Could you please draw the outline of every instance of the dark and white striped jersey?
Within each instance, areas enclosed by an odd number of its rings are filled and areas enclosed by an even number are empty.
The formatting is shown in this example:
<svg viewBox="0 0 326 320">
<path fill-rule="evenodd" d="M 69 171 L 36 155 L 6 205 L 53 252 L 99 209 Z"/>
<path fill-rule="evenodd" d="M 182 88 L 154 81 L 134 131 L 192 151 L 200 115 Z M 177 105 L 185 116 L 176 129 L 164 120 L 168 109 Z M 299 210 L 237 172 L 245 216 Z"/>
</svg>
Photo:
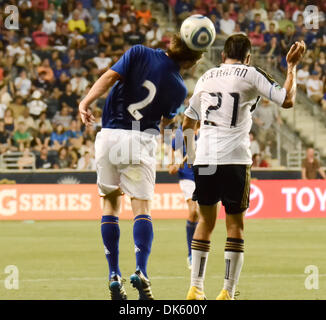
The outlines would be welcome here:
<svg viewBox="0 0 326 320">
<path fill-rule="evenodd" d="M 197 83 L 188 108 L 186 109 L 185 114 L 189 118 L 201 121 L 201 125 L 199 139 L 197 142 L 197 147 L 195 164 L 252 164 L 249 135 L 252 123 L 252 112 L 256 107 L 261 95 L 281 106 L 283 104 L 286 94 L 286 90 L 282 88 L 267 74 L 261 69 L 241 64 L 223 64 L 218 67 L 210 69 L 201 76 Z"/>
</svg>

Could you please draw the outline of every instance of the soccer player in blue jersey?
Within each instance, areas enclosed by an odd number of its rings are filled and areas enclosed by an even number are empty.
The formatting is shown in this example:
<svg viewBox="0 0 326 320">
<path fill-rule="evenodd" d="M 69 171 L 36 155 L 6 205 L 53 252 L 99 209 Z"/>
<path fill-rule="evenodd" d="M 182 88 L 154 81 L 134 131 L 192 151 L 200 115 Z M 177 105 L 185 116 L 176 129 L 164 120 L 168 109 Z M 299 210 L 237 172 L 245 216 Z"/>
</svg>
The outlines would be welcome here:
<svg viewBox="0 0 326 320">
<path fill-rule="evenodd" d="M 186 158 L 186 149 L 183 136 L 182 128 L 181 126 L 175 131 L 175 136 L 172 141 L 172 148 L 174 152 L 172 153 L 172 164 L 169 165 L 169 174 L 178 174 L 179 182 L 180 187 L 184 195 L 184 197 L 188 207 L 188 215 L 186 223 L 186 236 L 187 242 L 188 254 L 187 258 L 188 268 L 191 269 L 192 261 L 191 248 L 191 244 L 193 237 L 198 221 L 198 206 L 197 202 L 192 200 L 193 194 L 195 190 L 195 183 L 193 169 L 192 165 L 188 166 L 187 162 L 182 160 Z M 181 154 L 182 161 L 178 163 L 177 158 L 175 152 L 180 152 Z"/>
<path fill-rule="evenodd" d="M 136 258 L 136 271 L 130 278 L 132 284 L 139 292 L 139 299 L 151 300 L 153 297 L 147 273 L 147 264 L 151 249 L 153 238 L 153 230 L 150 212 L 150 203 L 154 192 L 156 163 L 155 158 L 156 143 L 155 134 L 159 134 L 159 126 L 163 128 L 172 121 L 176 111 L 187 95 L 187 90 L 180 74 L 180 69 L 190 69 L 201 57 L 202 53 L 190 50 L 182 41 L 179 35 L 174 35 L 166 52 L 160 49 L 155 50 L 139 45 L 134 46 L 125 53 L 116 64 L 107 71 L 97 80 L 79 106 L 79 110 L 83 123 L 90 126 L 95 120 L 89 107 L 95 100 L 107 92 L 112 87 L 105 104 L 102 117 L 102 130 L 97 134 L 95 144 L 95 153 L 97 172 L 97 181 L 99 192 L 104 200 L 101 230 L 106 256 L 109 266 L 109 286 L 112 300 L 123 300 L 127 298 L 125 289 L 121 280 L 121 272 L 119 268 L 119 240 L 120 236 L 119 219 L 121 195 L 125 194 L 130 197 L 134 220 L 133 234 Z"/>
</svg>

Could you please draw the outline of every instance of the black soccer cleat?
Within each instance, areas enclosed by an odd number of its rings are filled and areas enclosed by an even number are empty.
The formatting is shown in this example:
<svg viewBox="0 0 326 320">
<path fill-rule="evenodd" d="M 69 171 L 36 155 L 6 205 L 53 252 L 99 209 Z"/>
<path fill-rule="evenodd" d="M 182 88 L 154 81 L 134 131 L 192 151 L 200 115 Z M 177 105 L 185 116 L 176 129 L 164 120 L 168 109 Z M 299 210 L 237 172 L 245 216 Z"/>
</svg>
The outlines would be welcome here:
<svg viewBox="0 0 326 320">
<path fill-rule="evenodd" d="M 123 279 L 118 275 L 115 275 L 110 279 L 109 284 L 109 288 L 110 292 L 111 300 L 127 300 L 127 296 L 126 291 L 124 287 L 124 284 L 125 280 Z"/>
<path fill-rule="evenodd" d="M 154 297 L 151 290 L 151 284 L 150 282 L 139 269 L 130 277 L 130 281 L 133 287 L 137 289 L 139 292 L 139 300 L 154 300 Z"/>
</svg>

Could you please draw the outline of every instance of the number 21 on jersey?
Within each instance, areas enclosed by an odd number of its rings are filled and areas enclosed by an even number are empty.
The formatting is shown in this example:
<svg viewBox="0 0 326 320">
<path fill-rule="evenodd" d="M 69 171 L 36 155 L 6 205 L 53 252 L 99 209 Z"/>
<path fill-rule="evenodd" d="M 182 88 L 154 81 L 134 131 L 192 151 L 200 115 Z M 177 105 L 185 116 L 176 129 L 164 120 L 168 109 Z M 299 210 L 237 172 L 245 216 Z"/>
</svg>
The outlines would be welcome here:
<svg viewBox="0 0 326 320">
<path fill-rule="evenodd" d="M 210 112 L 214 110 L 218 110 L 221 107 L 222 103 L 223 97 L 222 93 L 218 92 L 216 93 L 208 93 L 213 97 L 217 97 L 218 101 L 216 105 L 210 106 L 207 108 L 206 113 L 206 119 L 203 124 L 217 126 L 213 122 L 209 121 L 208 117 Z M 239 93 L 235 92 L 230 92 L 232 93 L 228 93 L 233 99 L 233 109 L 232 114 L 231 127 L 235 127 L 236 125 L 238 114 L 239 103 L 240 97 Z"/>
</svg>

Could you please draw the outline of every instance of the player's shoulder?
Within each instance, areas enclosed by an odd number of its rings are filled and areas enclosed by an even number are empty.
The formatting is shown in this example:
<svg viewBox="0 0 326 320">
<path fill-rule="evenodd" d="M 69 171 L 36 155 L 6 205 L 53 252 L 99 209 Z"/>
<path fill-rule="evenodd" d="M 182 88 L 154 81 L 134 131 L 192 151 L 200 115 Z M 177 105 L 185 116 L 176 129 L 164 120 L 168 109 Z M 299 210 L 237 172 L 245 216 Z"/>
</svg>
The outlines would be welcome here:
<svg viewBox="0 0 326 320">
<path fill-rule="evenodd" d="M 143 45 L 139 44 L 135 45 L 134 45 L 129 49 L 132 54 L 140 54 L 138 55 L 145 54 L 150 54 L 151 51 L 153 51 L 153 49 L 151 49 Z"/>
<path fill-rule="evenodd" d="M 269 83 L 273 84 L 276 83 L 276 82 L 272 76 L 267 72 L 263 69 L 257 66 L 250 66 L 249 68 L 248 66 L 249 73 L 254 79 L 258 77 L 262 77 L 266 79 Z"/>
</svg>

